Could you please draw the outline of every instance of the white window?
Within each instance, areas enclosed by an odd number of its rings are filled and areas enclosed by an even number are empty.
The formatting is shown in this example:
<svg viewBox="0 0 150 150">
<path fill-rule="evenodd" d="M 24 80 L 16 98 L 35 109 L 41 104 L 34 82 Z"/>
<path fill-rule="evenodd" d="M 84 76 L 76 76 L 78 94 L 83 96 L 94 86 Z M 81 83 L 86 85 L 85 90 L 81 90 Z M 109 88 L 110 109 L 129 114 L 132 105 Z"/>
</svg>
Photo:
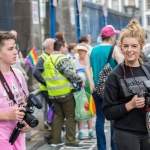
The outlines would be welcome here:
<svg viewBox="0 0 150 150">
<path fill-rule="evenodd" d="M 102 3 L 102 0 L 96 0 L 96 3 L 100 5 L 104 5 Z"/>
<path fill-rule="evenodd" d="M 150 9 L 150 0 L 147 0 L 147 9 Z"/>
<path fill-rule="evenodd" d="M 112 9 L 119 11 L 118 10 L 118 0 L 112 0 Z"/>
<path fill-rule="evenodd" d="M 129 5 L 135 5 L 135 0 L 129 0 Z"/>
<path fill-rule="evenodd" d="M 147 25 L 150 26 L 150 15 L 147 15 Z"/>
</svg>

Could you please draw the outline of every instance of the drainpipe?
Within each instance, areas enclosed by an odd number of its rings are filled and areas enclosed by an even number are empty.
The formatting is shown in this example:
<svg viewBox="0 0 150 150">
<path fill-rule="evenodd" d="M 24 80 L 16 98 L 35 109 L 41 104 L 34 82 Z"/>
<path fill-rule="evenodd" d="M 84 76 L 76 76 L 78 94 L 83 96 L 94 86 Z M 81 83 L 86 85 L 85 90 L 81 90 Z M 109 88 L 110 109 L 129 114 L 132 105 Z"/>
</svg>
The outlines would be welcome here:
<svg viewBox="0 0 150 150">
<path fill-rule="evenodd" d="M 53 5 L 53 0 L 49 0 L 49 2 L 50 8 L 49 6 L 50 10 L 50 16 L 49 14 L 50 18 L 50 24 L 49 22 L 50 26 L 50 36 L 51 38 L 55 38 L 56 26 L 56 22 L 55 11 L 55 7 Z"/>
<path fill-rule="evenodd" d="M 80 36 L 80 29 L 79 16 L 78 5 L 77 0 L 75 0 L 75 4 L 76 8 L 75 6 L 76 10 L 76 41 Z"/>
</svg>

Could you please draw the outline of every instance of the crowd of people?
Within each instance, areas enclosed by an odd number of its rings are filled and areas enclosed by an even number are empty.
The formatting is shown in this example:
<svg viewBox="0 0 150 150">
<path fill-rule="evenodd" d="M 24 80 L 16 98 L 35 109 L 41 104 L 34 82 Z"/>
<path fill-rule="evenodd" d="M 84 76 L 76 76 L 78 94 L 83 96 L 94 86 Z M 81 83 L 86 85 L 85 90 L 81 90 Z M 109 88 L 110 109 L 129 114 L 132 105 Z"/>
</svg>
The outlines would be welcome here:
<svg viewBox="0 0 150 150">
<path fill-rule="evenodd" d="M 76 140 L 76 133 L 79 140 L 84 139 L 84 134 L 82 125 L 83 121 L 75 122 L 75 108 L 76 106 L 73 92 L 80 89 L 84 89 L 89 85 L 96 107 L 96 127 L 95 125 L 96 136 L 92 126 L 92 117 L 90 120 L 86 120 L 88 128 L 88 136 L 91 138 L 97 138 L 97 150 L 107 150 L 106 143 L 106 139 L 104 129 L 105 119 L 109 120 L 111 125 L 110 128 L 111 134 L 110 138 L 112 150 L 149 150 L 150 146 L 150 137 L 148 136 L 149 126 L 149 121 L 146 117 L 150 109 L 147 104 L 145 98 L 145 93 L 148 92 L 144 85 L 150 80 L 150 66 L 145 64 L 140 57 L 141 55 L 142 49 L 145 44 L 145 36 L 144 31 L 137 20 L 133 19 L 125 28 L 120 31 L 115 29 L 112 25 L 108 25 L 102 28 L 99 37 L 99 44 L 95 46 L 91 46 L 91 35 L 82 36 L 78 39 L 78 43 L 67 43 L 64 33 L 56 32 L 56 39 L 48 38 L 43 42 L 44 52 L 38 57 L 38 61 L 33 70 L 33 74 L 35 78 L 39 83 L 39 87 L 44 98 L 50 108 L 54 104 L 54 117 L 52 123 L 48 123 L 47 119 L 44 123 L 52 128 L 49 137 L 52 147 L 64 145 L 66 149 L 71 148 L 82 149 L 83 147 Z M 16 126 L 17 122 L 22 120 L 25 114 L 24 114 L 26 102 L 26 95 L 29 93 L 26 86 L 27 76 L 27 70 L 21 68 L 26 68 L 26 61 L 23 57 L 16 42 L 17 36 L 17 32 L 13 30 L 11 31 L 0 31 L 0 79 L 4 78 L 8 82 L 1 80 L 0 89 L 0 142 L 2 149 L 17 150 L 26 150 L 24 133 L 30 130 L 30 126 L 24 121 L 23 122 L 24 127 L 21 130 L 21 132 L 13 145 L 9 144 L 9 139 L 13 130 Z M 97 92 L 97 86 L 99 78 L 99 74 L 107 63 L 108 58 L 111 53 L 111 57 L 109 63 L 112 69 L 111 73 L 108 76 L 105 84 L 104 97 L 100 97 Z M 64 129 L 64 123 L 66 127 L 66 139 L 64 144 L 61 134 Z M 118 39 L 116 39 L 116 35 L 120 35 Z M 10 92 L 14 98 L 10 98 Z M 76 126 L 77 124 L 78 130 L 76 131 Z"/>
</svg>

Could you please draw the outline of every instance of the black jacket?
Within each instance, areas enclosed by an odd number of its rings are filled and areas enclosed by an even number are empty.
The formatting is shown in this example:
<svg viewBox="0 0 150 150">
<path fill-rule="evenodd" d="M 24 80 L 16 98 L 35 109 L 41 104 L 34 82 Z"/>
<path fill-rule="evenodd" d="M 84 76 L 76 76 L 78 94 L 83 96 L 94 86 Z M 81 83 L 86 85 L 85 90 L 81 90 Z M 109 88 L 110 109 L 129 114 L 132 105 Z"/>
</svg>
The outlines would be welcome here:
<svg viewBox="0 0 150 150">
<path fill-rule="evenodd" d="M 125 84 L 124 77 L 123 69 L 122 69 L 121 65 L 119 65 L 110 73 L 106 82 L 104 94 L 103 108 L 103 112 L 105 116 L 108 120 L 115 120 L 114 125 L 114 127 L 118 129 L 123 130 L 130 132 L 145 133 L 147 133 L 145 119 L 145 109 L 140 108 L 136 108 L 128 112 L 126 109 L 125 104 L 130 101 L 133 97 L 135 95 L 139 93 L 141 89 L 146 90 L 146 89 L 143 84 L 143 81 L 148 80 L 144 72 L 141 67 L 134 67 L 133 66 L 132 71 L 135 77 L 135 81 L 128 66 L 125 66 L 125 73 L 127 84 Z M 149 65 L 145 65 L 145 66 L 150 73 L 150 67 Z M 132 93 L 129 92 L 129 89 L 132 90 Z"/>
</svg>

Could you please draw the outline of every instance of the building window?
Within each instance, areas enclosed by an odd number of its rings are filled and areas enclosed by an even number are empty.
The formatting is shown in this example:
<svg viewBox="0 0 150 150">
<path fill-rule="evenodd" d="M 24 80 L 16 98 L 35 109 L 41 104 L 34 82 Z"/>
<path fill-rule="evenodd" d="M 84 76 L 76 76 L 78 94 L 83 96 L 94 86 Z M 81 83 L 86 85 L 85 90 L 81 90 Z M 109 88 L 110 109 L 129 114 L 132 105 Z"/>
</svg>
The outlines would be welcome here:
<svg viewBox="0 0 150 150">
<path fill-rule="evenodd" d="M 148 15 L 147 18 L 147 25 L 150 26 L 150 15 Z"/>
<path fill-rule="evenodd" d="M 96 0 L 96 3 L 100 5 L 102 5 L 102 0 Z"/>
<path fill-rule="evenodd" d="M 135 0 L 129 0 L 129 5 L 135 5 Z"/>
<path fill-rule="evenodd" d="M 112 0 L 112 9 L 119 11 L 118 10 L 118 0 Z"/>
<path fill-rule="evenodd" d="M 150 0 L 147 0 L 147 9 L 150 9 Z"/>
</svg>

